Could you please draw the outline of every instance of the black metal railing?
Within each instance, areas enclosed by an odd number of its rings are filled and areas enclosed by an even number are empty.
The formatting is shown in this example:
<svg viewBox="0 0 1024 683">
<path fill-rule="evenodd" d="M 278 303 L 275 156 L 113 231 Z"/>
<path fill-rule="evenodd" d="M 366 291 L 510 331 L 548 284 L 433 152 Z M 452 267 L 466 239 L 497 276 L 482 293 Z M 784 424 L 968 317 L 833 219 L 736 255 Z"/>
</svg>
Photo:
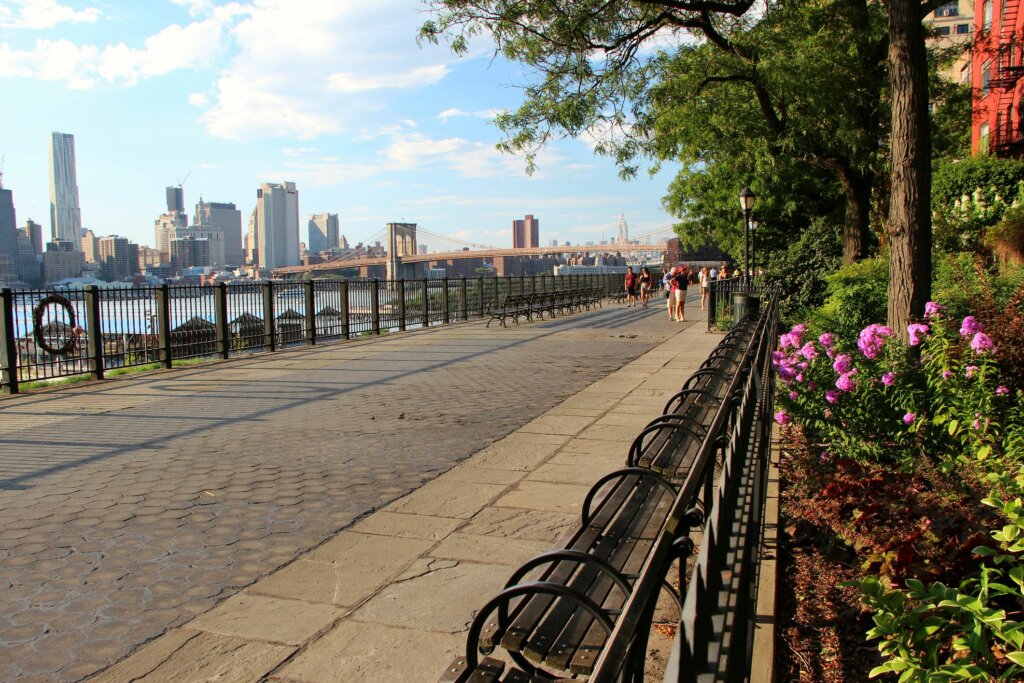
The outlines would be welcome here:
<svg viewBox="0 0 1024 683">
<path fill-rule="evenodd" d="M 738 277 L 709 282 L 707 298 L 707 320 L 708 330 L 717 330 L 724 331 L 730 329 L 749 312 L 758 313 L 762 296 L 769 292 L 770 287 L 760 280 L 748 282 Z"/>
<path fill-rule="evenodd" d="M 28 290 L 0 289 L 0 393 L 16 393 L 28 383 L 82 375 L 102 379 L 110 370 L 151 365 L 172 367 L 175 361 L 202 358 L 229 357 L 327 341 L 448 324 L 488 316 L 493 307 L 501 305 L 506 295 L 598 286 L 606 295 L 622 288 L 621 274 L 589 274 L 565 276 L 549 275 L 399 280 L 320 280 L 255 282 L 232 284 Z"/>
<path fill-rule="evenodd" d="M 726 393 L 733 399 L 724 401 L 708 425 L 708 429 L 688 476 L 680 486 L 666 524 L 652 549 L 594 667 L 591 683 L 641 679 L 644 671 L 625 671 L 634 663 L 628 655 L 635 640 L 646 635 L 641 630 L 650 627 L 651 600 L 665 580 L 665 570 L 674 554 L 679 556 L 679 581 L 683 602 L 676 637 L 664 681 L 694 683 L 700 680 L 742 681 L 749 678 L 767 483 L 774 385 L 770 362 L 778 327 L 777 295 L 769 293 L 754 335 Z M 696 560 L 688 576 L 685 546 L 678 542 L 689 535 L 684 521 L 701 497 L 706 521 L 699 537 Z"/>
</svg>

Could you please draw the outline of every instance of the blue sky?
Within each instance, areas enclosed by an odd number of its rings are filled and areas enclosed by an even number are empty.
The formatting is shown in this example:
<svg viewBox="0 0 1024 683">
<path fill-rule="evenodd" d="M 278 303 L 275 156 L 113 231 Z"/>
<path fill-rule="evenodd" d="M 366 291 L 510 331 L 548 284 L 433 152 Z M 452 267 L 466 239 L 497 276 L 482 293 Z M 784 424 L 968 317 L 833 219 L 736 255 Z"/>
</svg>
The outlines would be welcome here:
<svg viewBox="0 0 1024 683">
<path fill-rule="evenodd" d="M 491 54 L 485 40 L 478 41 L 471 56 L 456 58 L 443 46 L 418 47 L 415 32 L 427 16 L 418 0 L 0 0 L 0 153 L 5 154 L 4 187 L 13 191 L 19 224 L 32 217 L 49 233 L 47 147 L 51 130 L 75 134 L 83 225 L 100 234 L 119 234 L 152 246 L 154 220 L 164 209 L 164 188 L 183 180 L 187 206 L 199 199 L 236 203 L 246 224 L 259 182 L 295 181 L 299 189 L 303 241 L 308 213 L 338 212 L 343 232 L 354 245 L 382 232 L 385 222 L 414 221 L 427 230 L 485 244 L 511 246 L 511 221 L 530 212 L 541 220 L 541 239 L 580 242 L 614 236 L 620 212 L 625 214 L 632 236 L 663 229 L 673 222 L 660 205 L 671 173 L 623 182 L 609 159 L 595 156 L 588 140 L 563 140 L 549 146 L 538 158 L 539 171 L 527 177 L 524 158 L 499 154 L 494 147 L 501 135 L 489 121 L 495 111 L 518 106 L 528 74 Z"/>
</svg>

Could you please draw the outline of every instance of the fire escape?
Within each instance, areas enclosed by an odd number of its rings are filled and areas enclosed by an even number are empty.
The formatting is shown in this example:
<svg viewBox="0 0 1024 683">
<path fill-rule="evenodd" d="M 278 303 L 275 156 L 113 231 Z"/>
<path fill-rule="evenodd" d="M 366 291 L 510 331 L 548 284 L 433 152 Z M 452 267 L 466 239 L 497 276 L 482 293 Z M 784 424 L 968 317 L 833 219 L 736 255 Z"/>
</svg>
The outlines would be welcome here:
<svg viewBox="0 0 1024 683">
<path fill-rule="evenodd" d="M 1015 31 L 1019 3 L 1012 0 L 1004 4 L 1005 12 L 1000 21 L 1000 29 L 994 73 L 989 82 L 990 87 L 997 91 L 997 106 L 995 132 L 992 139 L 993 149 L 998 156 L 1018 156 L 1024 153 L 1024 136 L 1021 129 L 1021 121 L 1014 122 L 1013 112 L 1016 99 L 1015 95 L 1018 82 L 1024 74 L 1024 46 L 1018 38 Z"/>
</svg>

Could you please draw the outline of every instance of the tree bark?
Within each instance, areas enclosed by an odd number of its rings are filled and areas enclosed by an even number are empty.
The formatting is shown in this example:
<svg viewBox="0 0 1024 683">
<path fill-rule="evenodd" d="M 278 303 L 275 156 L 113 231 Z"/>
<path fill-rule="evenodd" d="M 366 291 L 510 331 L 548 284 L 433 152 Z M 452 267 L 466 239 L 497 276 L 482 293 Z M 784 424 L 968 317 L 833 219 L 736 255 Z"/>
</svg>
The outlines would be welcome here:
<svg viewBox="0 0 1024 683">
<path fill-rule="evenodd" d="M 870 213 L 873 188 L 873 177 L 869 174 L 860 173 L 847 169 L 840 169 L 839 176 L 846 195 L 843 240 L 843 263 L 847 265 L 867 257 L 870 237 Z"/>
<path fill-rule="evenodd" d="M 930 298 L 932 240 L 930 199 L 931 185 L 927 66 L 920 0 L 889 0 L 888 20 L 890 40 L 888 58 L 891 88 L 891 192 L 887 231 L 890 246 L 888 300 L 888 324 L 903 340 L 907 338 L 907 326 L 912 318 L 923 316 L 925 302 Z"/>
</svg>

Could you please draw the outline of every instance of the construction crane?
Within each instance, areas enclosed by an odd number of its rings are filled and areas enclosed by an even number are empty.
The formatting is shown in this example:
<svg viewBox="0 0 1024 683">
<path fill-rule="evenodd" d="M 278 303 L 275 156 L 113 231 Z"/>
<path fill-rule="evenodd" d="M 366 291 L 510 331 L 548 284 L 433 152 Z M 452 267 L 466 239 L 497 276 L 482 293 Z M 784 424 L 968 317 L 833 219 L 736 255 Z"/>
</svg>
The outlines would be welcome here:
<svg viewBox="0 0 1024 683">
<path fill-rule="evenodd" d="M 192 171 L 190 170 L 182 180 L 178 182 L 178 187 L 181 188 L 191 175 Z"/>
</svg>

